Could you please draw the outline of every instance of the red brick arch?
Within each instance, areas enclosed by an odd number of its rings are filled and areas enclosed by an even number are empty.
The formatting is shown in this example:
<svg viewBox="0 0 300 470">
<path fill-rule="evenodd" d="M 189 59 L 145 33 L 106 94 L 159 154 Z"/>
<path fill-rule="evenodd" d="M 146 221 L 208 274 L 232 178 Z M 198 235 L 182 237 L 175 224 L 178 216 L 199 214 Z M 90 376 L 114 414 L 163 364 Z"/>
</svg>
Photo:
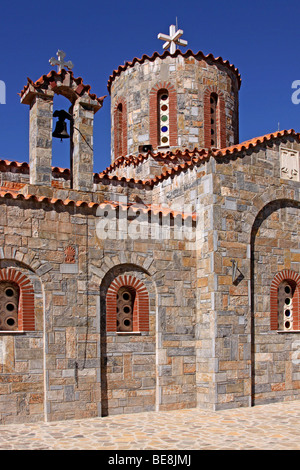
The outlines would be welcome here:
<svg viewBox="0 0 300 470">
<path fill-rule="evenodd" d="M 204 92 L 203 102 L 204 110 L 204 145 L 207 149 L 211 147 L 211 127 L 210 118 L 211 120 L 210 111 L 210 98 L 211 94 L 215 94 L 218 96 L 217 113 L 217 124 L 216 122 L 217 130 L 217 136 L 218 148 L 226 148 L 226 124 L 225 105 L 225 101 L 223 93 L 218 90 L 216 86 L 209 86 Z"/>
<path fill-rule="evenodd" d="M 114 107 L 114 158 L 116 159 L 121 156 L 127 156 L 127 107 L 126 102 L 124 98 L 119 98 Z M 121 139 L 119 135 L 120 129 L 118 129 L 119 124 L 118 121 L 119 118 L 118 113 L 118 109 L 119 105 L 122 105 L 122 112 L 121 135 Z"/>
<path fill-rule="evenodd" d="M 169 97 L 169 134 L 170 146 L 176 146 L 178 137 L 177 122 L 177 96 L 176 91 L 173 85 L 169 82 L 159 82 L 152 88 L 150 92 L 149 105 L 149 135 L 150 145 L 155 149 L 157 148 L 159 143 L 158 124 L 158 105 L 157 100 L 159 91 L 163 89 L 168 91 Z"/>
<path fill-rule="evenodd" d="M 17 284 L 20 290 L 19 302 L 18 317 L 18 331 L 35 331 L 35 323 L 34 300 L 34 290 L 32 284 L 29 280 L 26 275 L 20 272 L 13 268 L 4 268 L 0 270 L 0 282 L 3 281 L 11 282 Z"/>
<path fill-rule="evenodd" d="M 276 274 L 271 284 L 270 293 L 270 326 L 271 330 L 278 330 L 278 286 L 284 281 L 293 281 L 296 283 L 296 287 L 293 298 L 294 313 L 293 314 L 293 330 L 299 330 L 300 328 L 300 274 L 297 273 L 291 270 L 283 270 Z"/>
<path fill-rule="evenodd" d="M 121 287 L 131 287 L 135 290 L 136 296 L 133 313 L 133 332 L 144 332 L 149 331 L 149 299 L 148 292 L 143 282 L 139 279 L 131 275 L 121 275 L 115 278 L 108 288 L 106 298 L 106 324 L 107 332 L 116 332 L 117 318 L 117 293 Z"/>
</svg>

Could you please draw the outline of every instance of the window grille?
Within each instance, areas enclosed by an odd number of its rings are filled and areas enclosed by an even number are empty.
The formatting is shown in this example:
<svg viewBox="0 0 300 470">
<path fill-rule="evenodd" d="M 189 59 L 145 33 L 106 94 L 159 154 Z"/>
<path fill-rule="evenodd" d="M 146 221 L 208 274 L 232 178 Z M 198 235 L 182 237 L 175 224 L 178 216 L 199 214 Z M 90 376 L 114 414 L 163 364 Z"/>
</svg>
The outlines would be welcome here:
<svg viewBox="0 0 300 470">
<path fill-rule="evenodd" d="M 18 320 L 19 298 L 19 288 L 16 284 L 8 282 L 0 282 L 0 330 L 8 330 L 13 331 L 18 329 Z"/>
</svg>

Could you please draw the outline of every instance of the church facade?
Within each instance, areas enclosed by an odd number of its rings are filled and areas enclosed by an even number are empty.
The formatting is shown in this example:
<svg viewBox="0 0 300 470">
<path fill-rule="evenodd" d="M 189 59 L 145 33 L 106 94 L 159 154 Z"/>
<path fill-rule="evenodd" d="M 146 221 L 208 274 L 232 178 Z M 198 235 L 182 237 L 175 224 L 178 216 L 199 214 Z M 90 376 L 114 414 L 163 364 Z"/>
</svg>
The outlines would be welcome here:
<svg viewBox="0 0 300 470">
<path fill-rule="evenodd" d="M 100 112 L 105 97 L 98 97 L 66 67 L 51 71 L 36 81 L 29 80 L 20 94 L 22 103 L 28 105 L 30 122 L 29 163 L 1 160 L 0 222 L 0 281 L 1 301 L 0 326 L 0 423 L 48 421 L 196 407 L 216 410 L 298 399 L 300 395 L 300 172 L 300 135 L 293 130 L 279 131 L 239 143 L 238 96 L 241 80 L 238 70 L 222 58 L 177 49 L 127 62 L 114 71 L 107 82 L 111 101 L 111 166 L 97 174 L 93 168 L 93 124 L 96 112 Z M 52 167 L 53 101 L 56 94 L 69 98 L 70 142 L 71 165 L 69 169 Z"/>
</svg>

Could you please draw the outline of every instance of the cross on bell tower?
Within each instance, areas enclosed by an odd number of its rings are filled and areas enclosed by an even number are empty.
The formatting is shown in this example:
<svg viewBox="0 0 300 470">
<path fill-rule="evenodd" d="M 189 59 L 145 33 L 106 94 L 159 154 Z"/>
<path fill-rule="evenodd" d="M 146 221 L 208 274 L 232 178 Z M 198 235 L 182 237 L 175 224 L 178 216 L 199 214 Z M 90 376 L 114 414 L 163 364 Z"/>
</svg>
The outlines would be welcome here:
<svg viewBox="0 0 300 470">
<path fill-rule="evenodd" d="M 185 40 L 179 38 L 183 35 L 183 30 L 180 29 L 176 31 L 176 29 L 175 25 L 170 25 L 169 30 L 169 35 L 164 34 L 160 33 L 158 35 L 158 39 L 164 40 L 165 42 L 163 46 L 164 51 L 170 47 L 170 54 L 174 54 L 176 50 L 176 45 L 183 46 L 187 46 L 188 42 Z"/>
<path fill-rule="evenodd" d="M 66 55 L 66 54 L 64 51 L 60 50 L 58 50 L 56 56 L 57 54 L 58 59 L 55 59 L 53 56 L 49 61 L 49 63 L 53 66 L 57 65 L 58 69 L 58 73 L 59 72 L 64 68 L 66 67 L 70 71 L 73 67 L 74 66 L 72 62 L 70 61 L 65 62 L 64 59 Z"/>
</svg>

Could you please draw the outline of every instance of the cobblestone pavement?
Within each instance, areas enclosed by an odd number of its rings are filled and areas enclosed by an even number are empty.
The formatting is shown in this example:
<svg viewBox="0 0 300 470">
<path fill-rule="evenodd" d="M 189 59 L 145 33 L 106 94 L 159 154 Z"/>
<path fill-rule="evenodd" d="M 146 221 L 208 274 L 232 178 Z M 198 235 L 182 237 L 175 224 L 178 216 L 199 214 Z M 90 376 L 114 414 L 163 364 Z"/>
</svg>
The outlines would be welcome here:
<svg viewBox="0 0 300 470">
<path fill-rule="evenodd" d="M 177 411 L 159 412 L 151 412 L 127 415 L 122 415 L 82 420 L 27 424 L 13 424 L 0 426 L 0 450 L 144 450 L 260 450 L 300 450 L 300 401 L 262 405 L 250 408 L 243 408 L 213 412 L 196 409 L 186 409 Z"/>
</svg>

